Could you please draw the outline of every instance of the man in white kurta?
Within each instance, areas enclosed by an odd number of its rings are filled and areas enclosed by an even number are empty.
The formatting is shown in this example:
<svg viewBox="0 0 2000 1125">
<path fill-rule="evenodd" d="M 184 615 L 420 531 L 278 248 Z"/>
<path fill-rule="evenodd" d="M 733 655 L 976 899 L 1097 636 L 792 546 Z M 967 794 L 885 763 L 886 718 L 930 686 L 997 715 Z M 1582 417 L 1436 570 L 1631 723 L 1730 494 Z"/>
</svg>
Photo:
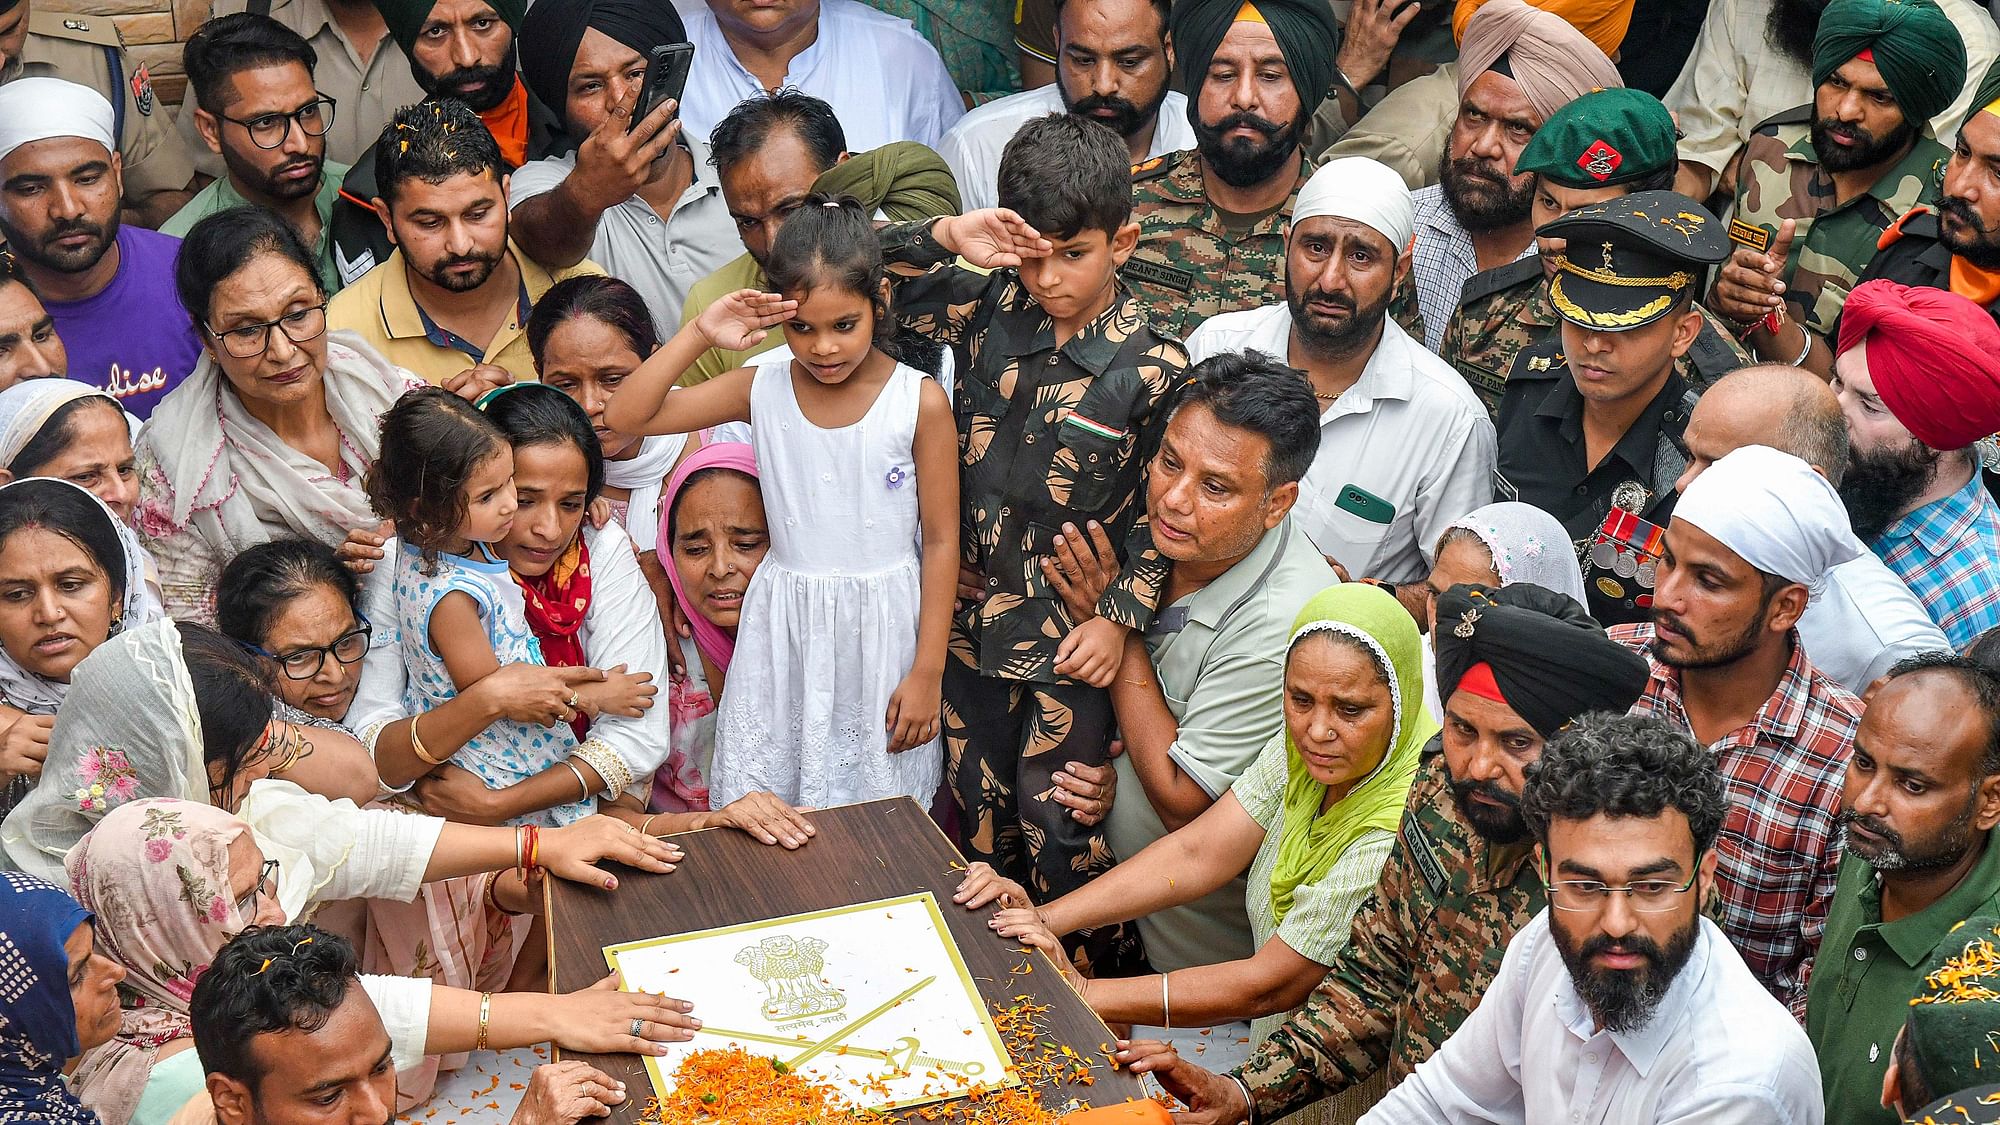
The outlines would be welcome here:
<svg viewBox="0 0 2000 1125">
<path fill-rule="evenodd" d="M 1303 480 L 1294 518 L 1319 549 L 1355 577 L 1410 584 L 1427 576 L 1438 537 L 1450 523 L 1491 500 L 1497 441 L 1489 417 L 1462 376 L 1386 316 L 1388 293 L 1407 267 L 1413 216 L 1411 194 L 1399 175 L 1373 159 L 1356 157 L 1331 162 L 1316 172 L 1298 197 L 1287 245 L 1287 277 L 1292 279 L 1286 302 L 1212 317 L 1187 340 L 1191 363 L 1222 352 L 1261 351 L 1307 373 L 1322 411 L 1320 450 Z M 1392 259 L 1388 269 L 1331 264 L 1370 251 Z M 1360 236 L 1354 244 L 1327 241 Z M 1311 312 L 1321 305 L 1335 315 Z"/>
</svg>

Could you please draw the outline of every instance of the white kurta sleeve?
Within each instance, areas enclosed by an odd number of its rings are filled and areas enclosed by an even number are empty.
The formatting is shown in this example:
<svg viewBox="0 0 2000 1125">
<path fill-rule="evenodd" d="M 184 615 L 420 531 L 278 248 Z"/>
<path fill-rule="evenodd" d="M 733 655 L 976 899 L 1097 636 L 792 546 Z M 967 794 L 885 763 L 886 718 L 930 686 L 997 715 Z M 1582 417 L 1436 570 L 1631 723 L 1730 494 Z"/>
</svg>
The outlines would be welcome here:
<svg viewBox="0 0 2000 1125">
<path fill-rule="evenodd" d="M 601 741 L 612 750 L 631 772 L 632 784 L 650 789 L 652 776 L 666 758 L 671 746 L 671 730 L 665 695 L 667 671 L 667 644 L 656 598 L 637 561 L 630 537 L 613 522 L 603 528 L 585 530 L 592 564 L 593 594 L 581 633 L 583 650 L 592 667 L 607 669 L 622 664 L 631 672 L 650 672 L 662 690 L 651 708 L 638 718 L 604 715 L 592 722 L 587 740 Z"/>
<path fill-rule="evenodd" d="M 360 978 L 361 986 L 375 1006 L 390 1037 L 392 1066 L 399 1071 L 410 1069 L 420 1063 L 425 1055 L 433 982 L 426 978 L 362 974 Z"/>
<path fill-rule="evenodd" d="M 370 647 L 363 661 L 359 685 L 344 722 L 373 753 L 382 726 L 406 717 L 403 704 L 407 670 L 400 654 L 399 622 L 394 591 L 394 565 L 400 545 L 393 537 L 384 546 L 385 556 L 361 582 L 361 611 L 371 627 Z"/>
<path fill-rule="evenodd" d="M 255 840 L 267 859 L 279 859 L 279 898 L 288 918 L 299 919 L 316 904 L 355 898 L 380 898 L 406 902 L 415 899 L 445 823 L 441 818 L 357 807 L 347 799 L 334 801 L 306 791 L 290 782 L 266 778 L 253 783 L 237 815 L 250 826 Z"/>
</svg>

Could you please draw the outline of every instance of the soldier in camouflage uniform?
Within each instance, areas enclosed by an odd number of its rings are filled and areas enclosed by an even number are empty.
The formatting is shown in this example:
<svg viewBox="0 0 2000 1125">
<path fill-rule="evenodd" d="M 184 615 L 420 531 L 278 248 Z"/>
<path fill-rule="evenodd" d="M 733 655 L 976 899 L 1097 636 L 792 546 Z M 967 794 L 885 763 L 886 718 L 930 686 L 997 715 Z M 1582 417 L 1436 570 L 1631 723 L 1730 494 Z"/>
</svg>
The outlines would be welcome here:
<svg viewBox="0 0 2000 1125">
<path fill-rule="evenodd" d="M 1134 1069 L 1153 1072 L 1202 1119 L 1275 1121 L 1324 1098 L 1335 1097 L 1334 1118 L 1348 1119 L 1426 1059 L 1456 1030 L 1490 984 L 1512 936 L 1545 906 L 1544 885 L 1518 805 L 1524 770 L 1540 756 L 1544 740 L 1586 710 L 1625 711 L 1646 687 L 1645 660 L 1617 645 L 1568 597 L 1525 584 L 1493 590 L 1458 585 L 1439 598 L 1434 636 L 1448 722 L 1424 750 L 1392 853 L 1373 892 L 1354 918 L 1347 944 L 1304 1004 L 1229 1075 L 1215 1075 L 1183 1060 L 1136 1062 Z M 1386 1069 L 1388 1082 L 1362 1088 Z"/>
<path fill-rule="evenodd" d="M 1659 99 L 1641 91 L 1619 88 L 1591 92 L 1555 111 L 1524 147 L 1515 171 L 1538 175 L 1534 196 L 1535 222 L 1538 228 L 1572 210 L 1637 191 L 1671 189 L 1678 166 L 1674 123 Z M 1464 286 L 1461 304 L 1449 323 L 1439 353 L 1460 372 L 1496 418 L 1508 373 L 1521 350 L 1555 337 L 1559 321 L 1547 290 L 1562 241 L 1544 236 L 1537 239 L 1540 253 L 1475 275 Z M 1683 379 L 1697 390 L 1751 361 L 1725 323 L 1703 310 L 1708 322 L 1676 368 Z"/>
<path fill-rule="evenodd" d="M 1100 827 L 1082 825 L 1058 799 L 1055 775 L 1070 764 L 1105 765 L 1113 722 L 1108 667 L 1101 683 L 1058 658 L 1088 630 L 1104 637 L 1111 653 L 1122 652 L 1127 631 L 1150 626 L 1168 570 L 1145 521 L 1145 467 L 1157 449 L 1173 401 L 1185 384 L 1186 351 L 1148 326 L 1142 306 L 1116 279 L 1117 259 L 1131 247 L 1129 153 L 1110 129 L 1057 114 L 1029 122 L 1005 149 L 998 178 L 1001 203 L 1046 233 L 1059 252 L 1083 248 L 1102 275 L 1064 278 L 1071 293 L 1104 294 L 1096 312 L 1052 299 L 1061 321 L 1032 292 L 1048 278 L 1039 266 L 982 273 L 951 264 L 974 230 L 1001 221 L 993 211 L 885 228 L 882 241 L 896 282 L 895 309 L 904 325 L 954 350 L 958 380 L 955 407 L 962 457 L 962 585 L 980 589 L 956 614 L 944 680 L 944 730 L 966 853 L 1028 887 L 1043 902 L 1074 890 L 1115 862 Z M 1077 534 L 1094 521 L 1118 544 L 1118 571 L 1086 622 L 1073 615 L 1045 573 L 1058 534 Z M 1108 927 L 1084 936 L 1083 953 L 1100 966 L 1137 959 L 1130 928 Z M 1099 199 L 1097 209 L 1081 214 L 1051 209 L 1052 200 Z"/>
<path fill-rule="evenodd" d="M 25 77 L 56 77 L 94 89 L 108 100 L 114 109 L 114 136 L 121 158 L 126 218 L 156 228 L 190 199 L 195 171 L 190 152 L 175 128 L 170 108 L 160 101 L 146 67 L 131 60 L 110 17 L 61 11 L 31 12 L 31 0 L 0 0 L 0 84 Z"/>
<path fill-rule="evenodd" d="M 1834 0 L 1823 16 L 1814 44 L 1814 102 L 1773 116 L 1755 128 L 1743 151 L 1728 232 L 1739 245 L 1717 278 L 1708 303 L 1718 314 L 1744 328 L 1746 345 L 1757 358 L 1831 371 L 1832 356 L 1825 343 L 1847 295 L 1867 267 L 1885 230 L 1913 206 L 1933 199 L 1948 151 L 1930 134 L 1929 117 L 1946 106 L 1965 84 L 1964 46 L 1954 26 L 1932 0 Z M 1906 58 L 1913 49 L 1926 52 L 1918 65 Z"/>
</svg>

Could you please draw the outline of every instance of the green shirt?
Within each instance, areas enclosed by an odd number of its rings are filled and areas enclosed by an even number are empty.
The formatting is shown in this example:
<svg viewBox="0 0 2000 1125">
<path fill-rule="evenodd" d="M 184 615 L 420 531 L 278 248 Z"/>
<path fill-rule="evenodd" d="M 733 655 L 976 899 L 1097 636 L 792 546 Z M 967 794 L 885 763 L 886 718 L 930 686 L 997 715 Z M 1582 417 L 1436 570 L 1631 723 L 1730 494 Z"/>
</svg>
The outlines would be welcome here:
<svg viewBox="0 0 2000 1125">
<path fill-rule="evenodd" d="M 767 283 L 764 273 L 747 251 L 692 286 L 682 309 L 681 326 L 693 322 L 712 302 L 744 288 L 764 289 Z M 786 342 L 783 333 L 774 329 L 759 343 L 746 350 L 738 351 L 710 348 L 678 379 L 679 385 L 690 387 L 733 369 L 746 366 L 756 356 Z"/>
<path fill-rule="evenodd" d="M 312 248 L 322 284 L 329 298 L 341 289 L 341 276 L 336 264 L 330 232 L 332 211 L 349 166 L 328 159 L 323 164 L 319 189 L 314 200 L 321 226 L 319 237 Z M 215 180 L 196 194 L 160 227 L 162 233 L 181 238 L 201 219 L 233 207 L 252 204 L 236 191 L 228 176 Z"/>
<path fill-rule="evenodd" d="M 2000 847 L 1990 846 L 1958 886 L 1928 908 L 1888 924 L 1881 921 L 1879 884 L 1873 868 L 1851 852 L 1844 856 L 1808 992 L 1806 1028 L 1821 1065 L 1828 1125 L 1898 1125 L 1897 1115 L 1879 1106 L 1879 1094 L 1896 1035 L 1906 1021 L 1909 1002 L 1921 985 L 1924 968 L 1953 926 L 1967 917 L 2000 911 Z"/>
</svg>

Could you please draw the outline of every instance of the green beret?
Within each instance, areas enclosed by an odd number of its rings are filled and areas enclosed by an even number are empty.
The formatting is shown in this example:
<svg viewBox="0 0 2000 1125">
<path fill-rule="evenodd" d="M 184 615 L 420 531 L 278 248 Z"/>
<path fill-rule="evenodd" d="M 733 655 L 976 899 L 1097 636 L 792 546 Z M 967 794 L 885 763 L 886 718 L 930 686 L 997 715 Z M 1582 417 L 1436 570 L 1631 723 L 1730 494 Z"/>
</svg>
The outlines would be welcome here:
<svg viewBox="0 0 2000 1125">
<path fill-rule="evenodd" d="M 1987 70 L 1979 82 L 1970 104 L 1969 113 L 1976 113 L 2000 99 L 2000 60 L 1996 60 Z"/>
<path fill-rule="evenodd" d="M 1932 956 L 1917 994 L 1910 1002 L 1906 1043 L 1926 1086 L 1933 1090 L 1960 1090 L 2000 1075 L 2000 939 L 2000 917 L 1988 915 L 1970 918 L 1958 924 Z"/>
<path fill-rule="evenodd" d="M 1941 1098 L 1919 1110 L 1909 1121 L 1914 1125 L 2000 1125 L 2000 1086 L 1990 1084 L 1963 1090 Z"/>
<path fill-rule="evenodd" d="M 1666 107 L 1653 95 L 1630 87 L 1596 90 L 1567 103 L 1548 118 L 1523 149 L 1516 166 L 1516 175 L 1532 172 L 1562 186 L 1583 189 L 1615 186 L 1645 179 L 1677 165 L 1675 125 Z"/>
<path fill-rule="evenodd" d="M 1961 35 L 1935 0 L 1831 0 L 1822 13 L 1814 41 L 1812 75 L 1814 86 L 1822 85 L 1835 70 L 1865 51 L 1870 51 L 1887 87 L 1910 123 L 1920 126 L 1944 110 L 1964 87 L 1967 76 L 1966 50 Z"/>
</svg>

